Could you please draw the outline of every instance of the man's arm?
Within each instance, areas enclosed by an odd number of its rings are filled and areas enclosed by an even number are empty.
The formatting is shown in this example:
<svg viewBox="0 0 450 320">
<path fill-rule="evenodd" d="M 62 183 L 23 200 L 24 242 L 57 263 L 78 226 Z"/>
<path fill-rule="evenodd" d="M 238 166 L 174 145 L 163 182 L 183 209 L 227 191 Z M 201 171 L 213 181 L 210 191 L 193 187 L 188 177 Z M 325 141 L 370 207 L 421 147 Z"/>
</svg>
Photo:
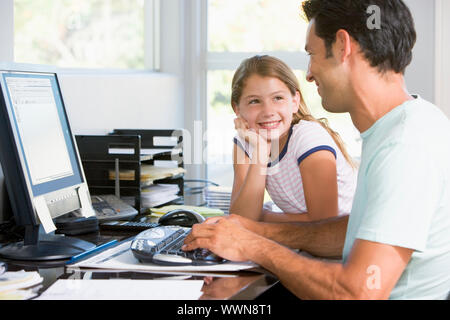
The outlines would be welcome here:
<svg viewBox="0 0 450 320">
<path fill-rule="evenodd" d="M 249 259 L 262 266 L 275 274 L 286 287 L 298 297 L 304 299 L 387 299 L 409 261 L 413 250 L 364 240 L 356 240 L 349 258 L 346 264 L 325 262 L 301 256 L 272 242 L 261 243 L 259 247 L 248 251 Z"/>
<path fill-rule="evenodd" d="M 319 221 L 294 223 L 267 223 L 251 221 L 231 214 L 230 219 L 236 221 L 246 228 L 264 237 L 284 245 L 290 248 L 303 250 L 315 256 L 332 258 L 341 257 L 345 240 L 346 230 L 347 232 L 348 215 L 331 218 Z"/>
<path fill-rule="evenodd" d="M 397 282 L 408 262 L 413 250 L 364 240 L 356 240 L 348 259 L 345 264 L 320 261 L 302 256 L 275 242 L 255 234 L 229 219 L 219 219 L 214 223 L 195 225 L 191 233 L 186 239 L 184 250 L 192 250 L 199 247 L 206 248 L 227 259 L 235 261 L 243 261 L 250 260 L 260 265 L 275 274 L 286 287 L 298 297 L 304 299 L 386 299 Z"/>
</svg>

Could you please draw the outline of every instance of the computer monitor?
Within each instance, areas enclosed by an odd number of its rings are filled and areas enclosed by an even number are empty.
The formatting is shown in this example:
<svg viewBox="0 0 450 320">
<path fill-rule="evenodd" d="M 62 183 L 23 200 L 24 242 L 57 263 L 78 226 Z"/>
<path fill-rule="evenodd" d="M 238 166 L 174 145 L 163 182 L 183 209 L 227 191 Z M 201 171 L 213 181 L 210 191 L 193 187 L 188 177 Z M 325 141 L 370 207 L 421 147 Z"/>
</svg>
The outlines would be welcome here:
<svg viewBox="0 0 450 320">
<path fill-rule="evenodd" d="M 26 227 L 24 241 L 0 247 L 0 257 L 17 260 L 53 260 L 66 259 L 96 246 L 92 243 L 55 234 L 48 228 L 52 226 L 52 219 L 74 210 L 80 210 L 85 213 L 93 213 L 89 193 L 75 140 L 70 127 L 56 73 L 0 70 L 0 156 L 5 182 L 16 224 Z"/>
<path fill-rule="evenodd" d="M 12 216 L 12 212 L 11 212 L 9 200 L 7 197 L 6 189 L 4 181 L 4 177 L 2 168 L 0 163 L 0 224 L 2 224 L 8 222 Z"/>
</svg>

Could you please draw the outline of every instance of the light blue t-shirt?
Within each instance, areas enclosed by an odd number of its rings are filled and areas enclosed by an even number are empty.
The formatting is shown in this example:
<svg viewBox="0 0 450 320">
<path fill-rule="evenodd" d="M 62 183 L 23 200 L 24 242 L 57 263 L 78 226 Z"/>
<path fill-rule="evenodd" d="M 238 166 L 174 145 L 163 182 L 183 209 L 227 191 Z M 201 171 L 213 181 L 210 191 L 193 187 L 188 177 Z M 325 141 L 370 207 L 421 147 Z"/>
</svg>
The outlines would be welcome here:
<svg viewBox="0 0 450 320">
<path fill-rule="evenodd" d="M 345 264 L 355 239 L 360 239 L 397 246 L 414 249 L 411 259 L 391 293 L 390 299 L 445 299 L 450 291 L 450 121 L 437 107 L 418 97 L 400 105 L 381 118 L 366 131 L 361 134 L 363 141 L 361 162 L 358 174 L 358 181 L 352 209 L 349 220 L 343 254 L 343 260 Z"/>
</svg>

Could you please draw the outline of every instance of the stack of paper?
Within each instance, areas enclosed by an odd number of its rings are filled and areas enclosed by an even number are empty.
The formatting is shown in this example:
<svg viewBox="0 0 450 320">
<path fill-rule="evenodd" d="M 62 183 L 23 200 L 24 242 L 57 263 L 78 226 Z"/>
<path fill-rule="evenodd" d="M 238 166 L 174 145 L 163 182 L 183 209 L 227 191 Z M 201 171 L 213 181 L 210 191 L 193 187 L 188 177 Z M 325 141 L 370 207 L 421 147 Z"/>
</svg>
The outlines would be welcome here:
<svg viewBox="0 0 450 320">
<path fill-rule="evenodd" d="M 175 184 L 156 184 L 158 185 L 153 185 L 146 187 L 141 190 L 141 203 L 143 207 L 150 208 L 164 204 L 179 198 L 178 194 L 179 190 L 179 186 Z"/>
<path fill-rule="evenodd" d="M 209 186 L 203 189 L 204 198 L 208 207 L 221 209 L 224 213 L 229 214 L 229 209 L 231 197 L 232 187 L 214 186 Z"/>
<path fill-rule="evenodd" d="M 140 179 L 141 181 L 141 185 L 150 185 L 156 180 L 170 178 L 178 176 L 183 174 L 187 171 L 183 168 L 179 167 L 170 167 L 170 168 L 151 165 L 141 165 L 141 175 Z M 130 181 L 135 179 L 135 170 L 119 170 L 119 180 L 126 180 Z M 109 180 L 115 180 L 116 174 L 114 170 L 109 170 Z"/>
<path fill-rule="evenodd" d="M 0 300 L 23 300 L 32 298 L 37 295 L 34 289 L 28 289 L 41 283 L 43 279 L 37 271 L 30 272 L 26 272 L 23 270 L 19 271 L 11 272 L 6 272 L 0 275 Z"/>
</svg>

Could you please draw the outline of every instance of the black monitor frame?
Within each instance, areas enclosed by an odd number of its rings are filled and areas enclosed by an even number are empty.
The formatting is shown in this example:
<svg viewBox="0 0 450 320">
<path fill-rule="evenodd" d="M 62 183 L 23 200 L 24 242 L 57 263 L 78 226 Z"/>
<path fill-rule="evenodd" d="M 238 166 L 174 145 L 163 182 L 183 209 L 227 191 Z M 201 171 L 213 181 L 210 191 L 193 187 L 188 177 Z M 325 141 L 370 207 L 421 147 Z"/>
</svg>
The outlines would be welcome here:
<svg viewBox="0 0 450 320">
<path fill-rule="evenodd" d="M 24 241 L 0 247 L 0 257 L 12 260 L 38 261 L 65 260 L 86 250 L 92 249 L 95 245 L 89 242 L 63 236 L 43 233 L 41 224 L 37 216 L 35 207 L 33 203 L 33 193 L 29 179 L 24 169 L 15 132 L 7 105 L 9 98 L 4 96 L 3 88 L 0 90 L 0 160 L 3 170 L 5 184 L 16 224 L 25 227 Z M 81 175 L 81 184 L 88 190 L 76 143 L 69 122 L 56 72 L 17 70 L 0 70 L 4 72 L 35 74 L 44 74 L 54 76 L 64 115 L 68 130 L 74 149 Z"/>
</svg>

